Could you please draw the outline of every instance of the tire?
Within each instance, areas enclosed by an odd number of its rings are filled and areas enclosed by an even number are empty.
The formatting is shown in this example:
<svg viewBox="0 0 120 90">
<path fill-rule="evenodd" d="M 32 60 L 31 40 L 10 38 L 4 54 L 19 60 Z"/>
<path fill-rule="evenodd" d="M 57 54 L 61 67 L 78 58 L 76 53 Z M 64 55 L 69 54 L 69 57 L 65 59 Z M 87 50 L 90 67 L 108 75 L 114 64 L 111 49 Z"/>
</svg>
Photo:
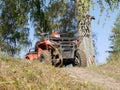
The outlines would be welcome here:
<svg viewBox="0 0 120 90">
<path fill-rule="evenodd" d="M 80 51 L 76 51 L 74 62 L 74 66 L 77 65 L 75 66 L 82 67 L 87 67 L 87 59 L 85 53 L 83 51 L 79 50 Z"/>
<path fill-rule="evenodd" d="M 52 61 L 52 65 L 56 67 L 63 67 L 63 59 L 61 54 L 57 51 L 56 52 L 54 51 L 52 55 L 53 55 Z"/>
<path fill-rule="evenodd" d="M 63 60 L 61 55 L 60 54 L 56 54 L 58 55 L 54 56 L 52 62 L 53 60 L 52 64 L 53 62 L 53 66 L 58 67 L 63 67 Z"/>
<path fill-rule="evenodd" d="M 51 65 L 52 64 L 51 61 L 51 55 L 49 51 L 48 50 L 44 50 L 41 54 L 39 58 L 39 61 L 43 63 L 50 64 Z"/>
</svg>

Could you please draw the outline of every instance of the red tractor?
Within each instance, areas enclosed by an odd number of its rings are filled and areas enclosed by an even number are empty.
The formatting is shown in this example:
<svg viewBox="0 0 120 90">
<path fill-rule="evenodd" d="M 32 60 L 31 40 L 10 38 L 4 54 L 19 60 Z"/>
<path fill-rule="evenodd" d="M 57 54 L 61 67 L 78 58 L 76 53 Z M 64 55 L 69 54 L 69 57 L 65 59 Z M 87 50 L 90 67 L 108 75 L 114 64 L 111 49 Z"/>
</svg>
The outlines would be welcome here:
<svg viewBox="0 0 120 90">
<path fill-rule="evenodd" d="M 54 32 L 45 39 L 37 42 L 35 46 L 34 52 L 31 52 L 29 49 L 29 53 L 26 54 L 25 58 L 31 60 L 39 60 L 40 62 L 44 62 L 54 65 L 56 67 L 62 67 L 64 65 L 73 64 L 73 66 L 86 66 L 87 64 L 87 62 L 85 54 L 83 51 L 79 50 L 77 46 L 78 40 L 74 38 L 62 37 L 56 32 Z"/>
</svg>

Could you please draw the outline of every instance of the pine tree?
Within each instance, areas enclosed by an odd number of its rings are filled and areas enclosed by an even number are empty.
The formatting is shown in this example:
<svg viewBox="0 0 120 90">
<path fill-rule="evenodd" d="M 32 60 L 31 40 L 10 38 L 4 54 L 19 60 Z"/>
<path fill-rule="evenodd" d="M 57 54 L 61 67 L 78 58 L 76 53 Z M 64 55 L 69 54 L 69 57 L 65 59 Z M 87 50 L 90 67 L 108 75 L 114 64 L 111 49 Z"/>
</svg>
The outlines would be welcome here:
<svg viewBox="0 0 120 90">
<path fill-rule="evenodd" d="M 111 50 L 109 51 L 110 55 L 108 60 L 112 60 L 117 61 L 115 60 L 120 60 L 120 13 L 119 13 L 113 28 L 112 30 L 112 34 L 110 38 L 110 39 L 112 43 L 111 48 L 110 46 Z"/>
<path fill-rule="evenodd" d="M 76 9 L 74 5 L 78 3 L 76 2 L 82 2 L 80 9 L 81 14 L 84 13 L 89 12 L 90 5 L 92 5 L 96 4 L 96 2 L 100 7 L 102 13 L 106 5 L 108 5 L 107 9 L 108 13 L 110 10 L 112 11 L 117 8 L 119 7 L 119 0 L 96 0 L 98 1 L 94 0 L 0 0 L 0 47 L 2 51 L 5 51 L 11 54 L 12 56 L 18 52 L 24 47 L 22 46 L 30 45 L 30 41 L 28 37 L 29 35 L 29 29 L 28 25 L 30 21 L 34 26 L 36 34 L 38 31 L 43 32 L 50 32 L 53 30 L 57 29 L 62 30 L 67 29 L 65 30 L 66 32 L 70 31 L 70 33 L 73 33 L 72 29 L 76 28 L 76 23 L 73 23 L 75 19 L 76 16 L 74 16 L 74 11 L 76 11 L 79 9 Z M 48 4 L 45 3 L 47 2 Z M 78 14 L 77 12 L 76 15 Z M 76 19 L 78 19 L 77 17 Z M 71 3 L 68 3 L 69 2 Z M 73 7 L 70 7 L 71 6 Z"/>
<path fill-rule="evenodd" d="M 14 56 L 15 53 L 19 53 L 20 49 L 23 48 L 24 45 L 29 45 L 30 43 L 28 38 L 29 34 L 29 28 L 26 26 L 28 22 L 26 21 L 28 20 L 27 16 L 28 6 L 28 2 L 24 0 L 3 0 L 1 1 L 0 2 L 0 43 L 1 51 L 7 52 L 10 55 Z"/>
</svg>

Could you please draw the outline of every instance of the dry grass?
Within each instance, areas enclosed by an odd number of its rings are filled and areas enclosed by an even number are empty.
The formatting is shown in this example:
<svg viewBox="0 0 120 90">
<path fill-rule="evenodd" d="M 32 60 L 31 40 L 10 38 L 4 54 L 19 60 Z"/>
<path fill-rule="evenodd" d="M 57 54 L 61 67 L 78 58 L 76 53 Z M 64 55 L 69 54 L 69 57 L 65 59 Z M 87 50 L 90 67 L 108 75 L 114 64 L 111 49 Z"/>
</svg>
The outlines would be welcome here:
<svg viewBox="0 0 120 90">
<path fill-rule="evenodd" d="M 90 83 L 86 83 L 86 82 L 83 83 L 74 81 L 72 78 L 70 78 L 68 74 L 64 72 L 59 68 L 55 68 L 51 66 L 46 65 L 41 63 L 38 62 L 40 61 L 33 61 L 21 60 L 17 60 L 11 57 L 7 56 L 0 56 L 0 90 L 102 90 L 101 88 L 97 86 Z"/>
<path fill-rule="evenodd" d="M 100 74 L 105 75 L 106 75 L 115 79 L 119 82 L 120 82 L 120 61 L 112 61 L 110 62 L 109 62 L 105 64 L 98 66 L 94 66 L 89 69 L 91 69 L 95 71 Z"/>
</svg>

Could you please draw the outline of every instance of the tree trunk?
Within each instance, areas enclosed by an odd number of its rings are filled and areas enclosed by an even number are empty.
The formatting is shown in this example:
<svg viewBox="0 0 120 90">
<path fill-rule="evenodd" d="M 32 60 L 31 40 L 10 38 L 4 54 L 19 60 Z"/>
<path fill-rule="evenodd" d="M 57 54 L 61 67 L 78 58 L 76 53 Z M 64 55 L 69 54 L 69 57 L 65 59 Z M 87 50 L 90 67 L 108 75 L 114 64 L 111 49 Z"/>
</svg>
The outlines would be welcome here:
<svg viewBox="0 0 120 90">
<path fill-rule="evenodd" d="M 77 0 L 75 1 L 76 9 L 76 18 L 78 22 L 78 32 L 79 42 L 78 46 L 79 50 L 81 50 L 85 53 L 87 60 L 87 66 L 91 66 L 91 65 L 95 64 L 95 57 L 93 45 L 92 38 L 92 34 L 90 26 L 90 22 L 92 21 L 89 20 L 90 16 L 88 13 L 90 5 L 90 0 Z"/>
</svg>

